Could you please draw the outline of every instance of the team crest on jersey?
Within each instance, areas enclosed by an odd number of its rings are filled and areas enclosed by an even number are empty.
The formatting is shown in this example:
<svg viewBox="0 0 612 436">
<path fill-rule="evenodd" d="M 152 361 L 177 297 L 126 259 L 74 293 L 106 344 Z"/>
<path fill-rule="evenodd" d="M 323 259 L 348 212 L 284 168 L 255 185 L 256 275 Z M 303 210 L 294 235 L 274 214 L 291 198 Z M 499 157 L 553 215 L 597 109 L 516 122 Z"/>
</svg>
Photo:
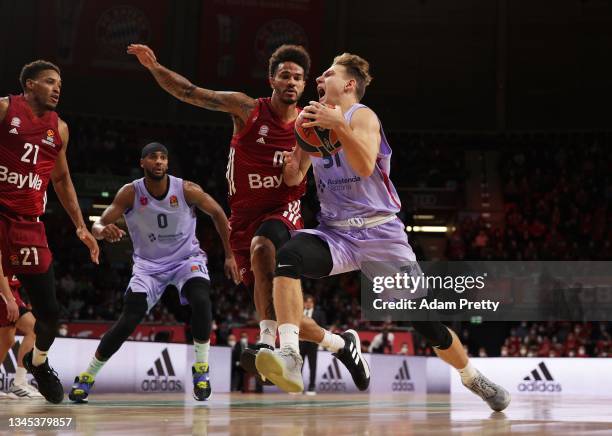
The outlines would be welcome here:
<svg viewBox="0 0 612 436">
<path fill-rule="evenodd" d="M 267 135 L 269 131 L 269 127 L 265 124 L 261 126 L 258 133 L 261 136 L 267 136 Z"/>
<path fill-rule="evenodd" d="M 9 259 L 12 266 L 19 266 L 20 264 L 18 255 L 11 255 Z"/>
<path fill-rule="evenodd" d="M 174 208 L 178 208 L 179 206 L 177 197 L 174 195 L 173 195 L 169 197 L 170 206 Z"/>
<path fill-rule="evenodd" d="M 140 204 L 143 206 L 147 206 L 148 202 L 148 198 L 143 196 L 141 197 L 140 198 Z"/>
<path fill-rule="evenodd" d="M 21 121 L 19 117 L 13 117 L 11 120 L 10 125 L 14 127 L 20 127 L 21 123 Z"/>
</svg>

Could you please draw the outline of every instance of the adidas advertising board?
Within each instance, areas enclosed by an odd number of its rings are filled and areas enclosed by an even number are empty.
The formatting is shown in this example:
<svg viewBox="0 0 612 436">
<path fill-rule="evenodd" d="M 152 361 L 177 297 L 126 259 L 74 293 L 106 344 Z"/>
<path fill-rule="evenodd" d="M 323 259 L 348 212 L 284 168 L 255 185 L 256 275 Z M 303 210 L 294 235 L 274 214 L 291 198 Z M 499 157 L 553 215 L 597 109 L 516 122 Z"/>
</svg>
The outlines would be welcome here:
<svg viewBox="0 0 612 436">
<path fill-rule="evenodd" d="M 153 392 L 157 393 L 166 392 L 176 393 L 185 391 L 184 369 L 187 361 L 186 354 L 186 346 L 182 344 L 152 343 L 137 343 L 137 377 L 136 392 Z"/>
<path fill-rule="evenodd" d="M 369 359 L 371 372 L 371 379 L 369 391 L 373 393 L 425 393 L 427 390 L 426 370 L 427 358 L 421 357 L 411 357 L 392 355 L 376 354 L 372 354 Z"/>
<path fill-rule="evenodd" d="M 473 358 L 471 363 L 487 377 L 506 388 L 512 395 L 609 395 L 609 388 L 612 384 L 612 360 L 599 358 Z M 451 393 L 467 392 L 462 385 L 458 376 L 454 375 L 451 378 Z"/>
<path fill-rule="evenodd" d="M 191 378 L 191 366 L 193 362 L 193 346 L 184 344 L 127 341 L 105 365 L 96 378 L 92 393 L 107 393 L 186 392 L 190 394 L 192 389 Z M 57 372 L 64 388 L 68 392 L 73 384 L 75 376 L 86 369 L 99 344 L 99 340 L 93 339 L 57 338 L 49 352 L 50 363 Z M 214 392 L 230 392 L 231 351 L 229 347 L 211 347 L 210 354 L 211 380 Z"/>
</svg>

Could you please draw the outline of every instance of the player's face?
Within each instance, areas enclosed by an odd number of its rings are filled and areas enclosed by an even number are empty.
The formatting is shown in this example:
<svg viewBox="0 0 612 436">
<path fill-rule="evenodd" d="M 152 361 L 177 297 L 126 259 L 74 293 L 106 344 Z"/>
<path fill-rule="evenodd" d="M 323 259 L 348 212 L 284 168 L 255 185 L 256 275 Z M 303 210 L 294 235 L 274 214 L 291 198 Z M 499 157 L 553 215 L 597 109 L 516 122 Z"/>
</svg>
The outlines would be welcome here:
<svg viewBox="0 0 612 436">
<path fill-rule="evenodd" d="M 141 160 L 141 166 L 143 169 L 146 177 L 153 180 L 162 180 L 166 175 L 168 168 L 168 156 L 162 152 L 155 152 L 151 153 Z"/>
<path fill-rule="evenodd" d="M 39 105 L 47 110 L 55 110 L 59 100 L 62 84 L 60 75 L 54 70 L 42 70 L 35 79 L 27 81 L 28 87 L 31 91 L 36 101 Z"/>
<path fill-rule="evenodd" d="M 275 75 L 270 78 L 270 84 L 273 90 L 280 98 L 282 102 L 288 105 L 295 104 L 300 99 L 305 87 L 304 71 L 302 67 L 292 62 L 283 62 L 278 65 Z"/>
<path fill-rule="evenodd" d="M 350 89 L 351 78 L 347 76 L 346 68 L 341 65 L 333 65 L 316 79 L 317 87 L 317 91 L 319 98 L 319 102 L 325 104 L 340 104 L 340 97 Z"/>
</svg>

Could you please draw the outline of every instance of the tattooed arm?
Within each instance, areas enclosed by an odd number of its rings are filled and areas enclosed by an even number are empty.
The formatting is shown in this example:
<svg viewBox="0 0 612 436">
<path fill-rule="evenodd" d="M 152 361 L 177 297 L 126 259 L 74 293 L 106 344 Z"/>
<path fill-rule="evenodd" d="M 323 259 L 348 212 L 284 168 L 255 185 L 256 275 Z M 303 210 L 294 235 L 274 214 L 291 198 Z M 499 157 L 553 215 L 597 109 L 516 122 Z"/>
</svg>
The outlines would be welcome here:
<svg viewBox="0 0 612 436">
<path fill-rule="evenodd" d="M 147 45 L 132 44 L 128 46 L 127 52 L 136 56 L 142 65 L 148 69 L 162 88 L 179 100 L 210 110 L 226 112 L 232 115 L 235 131 L 242 130 L 257 101 L 241 92 L 216 91 L 205 89 L 192 84 L 188 79 L 158 63 L 154 53 Z"/>
</svg>

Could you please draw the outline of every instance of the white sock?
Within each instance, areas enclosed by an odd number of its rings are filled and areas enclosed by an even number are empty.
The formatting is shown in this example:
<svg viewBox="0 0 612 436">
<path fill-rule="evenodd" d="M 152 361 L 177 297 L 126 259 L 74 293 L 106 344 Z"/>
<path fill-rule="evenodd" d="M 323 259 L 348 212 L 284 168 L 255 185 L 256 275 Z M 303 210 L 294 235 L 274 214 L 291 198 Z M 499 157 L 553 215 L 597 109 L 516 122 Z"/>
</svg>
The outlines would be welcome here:
<svg viewBox="0 0 612 436">
<path fill-rule="evenodd" d="M 103 361 L 99 360 L 94 356 L 91 361 L 86 371 L 89 374 L 95 377 L 100 370 L 105 364 L 108 361 Z"/>
<path fill-rule="evenodd" d="M 27 384 L 26 376 L 27 372 L 25 368 L 23 367 L 17 367 L 16 369 L 16 373 L 14 381 L 15 386 L 16 385 L 23 385 Z"/>
<path fill-rule="evenodd" d="M 345 346 L 345 340 L 339 335 L 331 332 L 327 330 L 324 330 L 324 338 L 319 344 L 330 351 L 335 353 L 336 352 Z"/>
<path fill-rule="evenodd" d="M 278 323 L 273 320 L 263 320 L 259 322 L 260 328 L 260 340 L 259 342 L 270 346 L 274 348 L 276 344 L 276 334 Z"/>
<path fill-rule="evenodd" d="M 462 369 L 458 369 L 462 382 L 464 385 L 468 385 L 472 383 L 475 377 L 477 376 L 478 372 L 471 364 L 468 360 L 468 364 Z"/>
<path fill-rule="evenodd" d="M 199 343 L 194 341 L 194 346 L 196 358 L 196 362 L 199 363 L 208 363 L 210 344 L 210 340 L 204 343 Z"/>
<path fill-rule="evenodd" d="M 39 350 L 36 346 L 34 346 L 33 351 L 33 357 L 32 362 L 34 366 L 39 366 L 43 364 L 47 359 L 48 351 L 43 351 Z"/>
<path fill-rule="evenodd" d="M 280 344 L 281 348 L 286 346 L 290 347 L 299 354 L 299 326 L 287 323 L 279 326 L 278 328 L 280 339 Z"/>
</svg>

